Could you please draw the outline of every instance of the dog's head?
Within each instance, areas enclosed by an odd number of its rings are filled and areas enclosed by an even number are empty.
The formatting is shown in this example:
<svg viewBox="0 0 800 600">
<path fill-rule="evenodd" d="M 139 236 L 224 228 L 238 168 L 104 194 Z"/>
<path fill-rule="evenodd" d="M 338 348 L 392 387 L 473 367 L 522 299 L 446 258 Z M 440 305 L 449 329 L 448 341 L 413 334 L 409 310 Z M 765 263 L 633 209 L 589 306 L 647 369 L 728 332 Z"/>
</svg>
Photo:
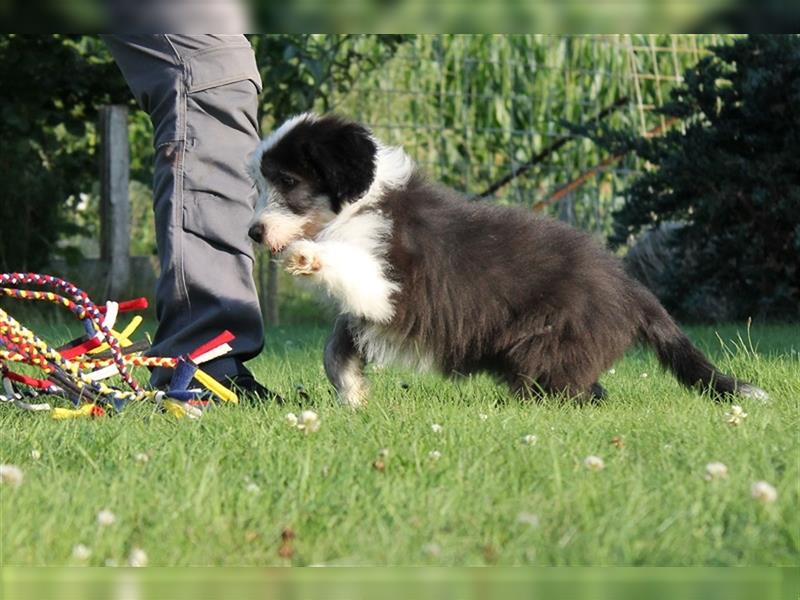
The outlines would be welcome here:
<svg viewBox="0 0 800 600">
<path fill-rule="evenodd" d="M 378 147 L 369 130 L 358 124 L 336 116 L 319 116 L 304 114 L 288 120 L 263 141 L 253 155 L 249 169 L 258 189 L 259 198 L 254 219 L 247 234 L 256 242 L 270 247 L 273 252 L 279 252 L 295 240 L 314 236 L 346 206 L 362 197 L 369 189 L 375 178 Z"/>
</svg>

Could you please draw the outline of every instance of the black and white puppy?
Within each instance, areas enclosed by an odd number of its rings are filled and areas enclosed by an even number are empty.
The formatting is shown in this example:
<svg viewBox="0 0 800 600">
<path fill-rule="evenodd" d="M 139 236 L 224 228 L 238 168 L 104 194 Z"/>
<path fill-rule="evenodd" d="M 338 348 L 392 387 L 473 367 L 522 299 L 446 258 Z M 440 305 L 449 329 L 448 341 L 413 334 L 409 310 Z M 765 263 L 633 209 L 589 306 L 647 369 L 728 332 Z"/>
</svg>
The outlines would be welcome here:
<svg viewBox="0 0 800 600">
<path fill-rule="evenodd" d="M 418 369 L 435 369 L 446 374 L 492 373 L 520 394 L 564 393 L 583 401 L 605 395 L 597 379 L 638 339 L 653 346 L 661 363 L 687 386 L 699 385 L 719 393 L 767 399 L 765 391 L 719 372 L 682 332 L 651 292 L 625 274 L 620 261 L 586 234 L 523 209 L 473 202 L 452 190 L 429 181 L 401 148 L 382 145 L 366 127 L 339 117 L 302 114 L 287 121 L 262 142 L 252 157 L 251 172 L 258 188 L 261 204 L 248 235 L 284 255 L 287 271 L 314 280 L 336 302 L 341 312 L 324 352 L 324 367 L 342 402 L 355 407 L 365 402 L 367 393 L 363 370 L 366 363 L 394 363 Z"/>
</svg>

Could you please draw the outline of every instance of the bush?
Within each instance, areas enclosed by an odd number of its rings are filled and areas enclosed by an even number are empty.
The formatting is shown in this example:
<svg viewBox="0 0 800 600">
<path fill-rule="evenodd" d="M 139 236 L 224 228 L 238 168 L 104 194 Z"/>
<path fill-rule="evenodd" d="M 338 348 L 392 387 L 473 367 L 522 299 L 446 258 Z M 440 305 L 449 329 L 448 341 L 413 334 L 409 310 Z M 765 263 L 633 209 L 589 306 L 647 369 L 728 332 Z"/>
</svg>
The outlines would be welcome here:
<svg viewBox="0 0 800 600">
<path fill-rule="evenodd" d="M 671 220 L 684 224 L 670 235 L 673 259 L 666 264 L 657 287 L 666 306 L 680 317 L 698 319 L 741 319 L 749 316 L 797 319 L 800 314 L 800 78 L 800 37 L 793 35 L 770 36 L 754 35 L 712 49 L 712 53 L 684 73 L 684 83 L 672 91 L 670 100 L 658 112 L 682 120 L 686 132 L 676 127 L 662 137 L 647 139 L 607 130 L 584 132 L 614 151 L 631 150 L 647 162 L 647 170 L 627 189 L 627 202 L 615 215 L 615 231 L 611 240 L 616 246 L 628 242 L 634 235 Z"/>
<path fill-rule="evenodd" d="M 0 35 L 0 87 L 3 91 L 3 101 L 0 107 L 0 180 L 5 182 L 0 209 L 0 267 L 3 271 L 39 269 L 54 253 L 70 258 L 79 251 L 75 248 L 57 246 L 57 242 L 64 237 L 81 232 L 81 219 L 75 216 L 97 178 L 98 170 L 94 156 L 96 141 L 94 123 L 98 106 L 113 101 L 130 102 L 130 95 L 118 70 L 97 38 L 87 37 Z"/>
</svg>

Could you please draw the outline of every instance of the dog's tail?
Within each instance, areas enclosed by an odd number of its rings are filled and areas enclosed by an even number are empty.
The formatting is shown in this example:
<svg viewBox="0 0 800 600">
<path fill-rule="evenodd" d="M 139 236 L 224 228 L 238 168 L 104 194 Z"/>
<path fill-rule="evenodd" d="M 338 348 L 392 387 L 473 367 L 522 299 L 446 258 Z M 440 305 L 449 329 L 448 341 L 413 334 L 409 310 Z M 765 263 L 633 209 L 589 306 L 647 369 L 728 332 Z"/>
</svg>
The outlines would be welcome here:
<svg viewBox="0 0 800 600">
<path fill-rule="evenodd" d="M 718 370 L 680 329 L 653 294 L 641 285 L 636 284 L 636 294 L 642 317 L 639 330 L 641 339 L 654 349 L 661 365 L 672 372 L 680 383 L 688 387 L 701 386 L 722 395 L 732 394 L 764 401 L 768 399 L 768 394 L 763 390 L 751 384 L 741 381 Z"/>
</svg>

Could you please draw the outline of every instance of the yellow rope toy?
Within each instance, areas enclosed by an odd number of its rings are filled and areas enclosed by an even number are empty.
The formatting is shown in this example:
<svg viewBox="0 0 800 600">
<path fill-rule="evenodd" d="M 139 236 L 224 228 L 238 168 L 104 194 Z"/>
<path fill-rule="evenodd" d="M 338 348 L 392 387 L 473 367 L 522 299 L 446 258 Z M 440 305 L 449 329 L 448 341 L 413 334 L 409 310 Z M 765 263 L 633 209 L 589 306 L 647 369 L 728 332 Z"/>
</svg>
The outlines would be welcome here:
<svg viewBox="0 0 800 600">
<path fill-rule="evenodd" d="M 147 308 L 147 300 L 142 298 L 122 303 L 108 302 L 103 306 L 96 306 L 84 292 L 68 282 L 52 276 L 33 273 L 0 273 L 0 296 L 36 301 L 47 301 L 59 304 L 73 312 L 84 325 L 85 335 L 59 348 L 52 347 L 0 308 L 0 373 L 2 380 L 0 403 L 8 403 L 28 411 L 49 411 L 54 419 L 62 419 L 103 415 L 108 407 L 119 411 L 128 401 L 153 400 L 174 416 L 198 418 L 211 399 L 218 399 L 227 402 L 239 402 L 236 394 L 202 371 L 198 365 L 231 351 L 232 334 L 226 331 L 188 354 L 178 357 L 154 357 L 144 355 L 147 345 L 131 341 L 131 337 L 142 321 L 142 316 L 135 316 L 120 333 L 113 328 L 120 312 Z M 130 367 L 161 367 L 174 369 L 168 390 L 146 390 L 131 376 Z M 73 408 L 53 407 L 47 402 L 40 402 L 42 395 L 67 398 L 72 402 Z M 36 367 L 44 372 L 44 377 L 38 378 L 13 370 L 11 364 L 22 364 Z M 103 380 L 119 375 L 130 389 L 126 390 L 106 384 Z M 62 295 L 49 291 L 19 289 L 19 285 L 35 285 L 56 288 Z M 202 386 L 188 389 L 192 380 Z"/>
</svg>

